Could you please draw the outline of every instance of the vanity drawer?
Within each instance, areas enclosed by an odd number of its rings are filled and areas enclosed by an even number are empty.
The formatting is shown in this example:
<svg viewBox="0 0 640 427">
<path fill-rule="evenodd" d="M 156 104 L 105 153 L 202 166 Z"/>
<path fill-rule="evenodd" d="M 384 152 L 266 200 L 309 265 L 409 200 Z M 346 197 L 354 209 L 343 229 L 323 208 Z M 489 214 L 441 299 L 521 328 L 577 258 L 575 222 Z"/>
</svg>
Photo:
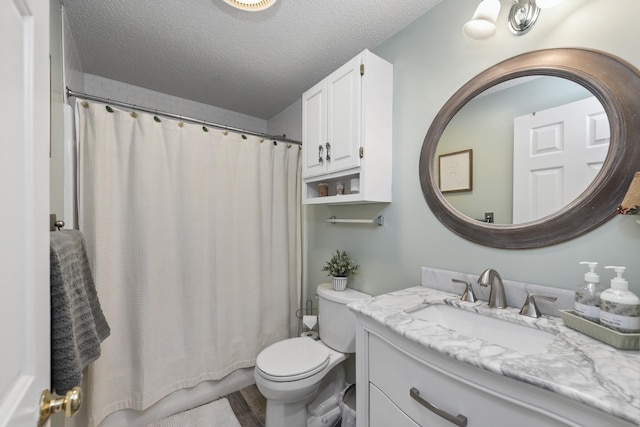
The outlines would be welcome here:
<svg viewBox="0 0 640 427">
<path fill-rule="evenodd" d="M 415 387 L 420 397 L 453 417 L 460 415 L 467 418 L 467 427 L 488 426 L 497 427 L 501 426 L 528 425 L 561 426 L 573 425 L 548 416 L 544 411 L 526 404 L 522 405 L 507 397 L 488 392 L 472 383 L 464 380 L 449 372 L 428 365 L 403 352 L 371 333 L 369 340 L 369 378 L 371 383 L 380 390 L 403 412 L 421 426 L 434 426 L 451 427 L 455 424 L 429 410 L 410 395 L 410 390 Z M 371 425 L 374 425 L 374 407 L 372 403 L 370 413 Z"/>
<path fill-rule="evenodd" d="M 405 414 L 392 402 L 374 385 L 370 383 L 370 405 L 371 409 L 370 414 L 370 427 L 420 427 Z"/>
</svg>

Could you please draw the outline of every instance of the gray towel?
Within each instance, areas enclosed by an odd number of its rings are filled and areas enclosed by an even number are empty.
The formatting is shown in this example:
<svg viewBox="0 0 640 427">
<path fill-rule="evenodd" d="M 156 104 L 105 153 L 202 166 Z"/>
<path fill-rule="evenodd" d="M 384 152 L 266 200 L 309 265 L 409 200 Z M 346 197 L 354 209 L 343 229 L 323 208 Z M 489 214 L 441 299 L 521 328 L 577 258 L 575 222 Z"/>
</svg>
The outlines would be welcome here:
<svg viewBox="0 0 640 427">
<path fill-rule="evenodd" d="M 61 395 L 81 383 L 83 369 L 100 356 L 100 344 L 110 333 L 110 329 L 101 309 L 90 268 L 82 233 L 76 230 L 50 232 L 50 275 L 51 299 L 51 389 Z"/>
</svg>

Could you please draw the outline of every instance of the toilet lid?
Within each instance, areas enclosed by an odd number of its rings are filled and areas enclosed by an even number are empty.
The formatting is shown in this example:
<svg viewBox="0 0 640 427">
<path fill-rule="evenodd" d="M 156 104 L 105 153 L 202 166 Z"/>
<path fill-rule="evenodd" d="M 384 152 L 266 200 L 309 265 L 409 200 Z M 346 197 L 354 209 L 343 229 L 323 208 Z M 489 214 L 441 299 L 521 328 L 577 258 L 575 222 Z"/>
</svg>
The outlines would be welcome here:
<svg viewBox="0 0 640 427">
<path fill-rule="evenodd" d="M 258 356 L 256 360 L 256 365 L 260 372 L 261 376 L 272 381 L 292 381 L 302 379 L 311 376 L 325 368 L 329 363 L 329 350 L 323 345 L 308 337 L 297 337 L 277 342 L 264 349 Z"/>
</svg>

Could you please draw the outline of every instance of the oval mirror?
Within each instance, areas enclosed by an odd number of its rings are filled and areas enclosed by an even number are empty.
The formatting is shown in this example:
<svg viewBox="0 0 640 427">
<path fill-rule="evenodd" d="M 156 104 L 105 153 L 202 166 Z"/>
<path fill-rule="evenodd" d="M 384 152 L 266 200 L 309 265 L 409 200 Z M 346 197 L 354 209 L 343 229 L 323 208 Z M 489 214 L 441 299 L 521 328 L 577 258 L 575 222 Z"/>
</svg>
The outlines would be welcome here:
<svg viewBox="0 0 640 427">
<path fill-rule="evenodd" d="M 602 224 L 613 216 L 635 172 L 640 169 L 640 145 L 636 140 L 640 130 L 640 97 L 634 96 L 640 89 L 640 72 L 626 61 L 602 52 L 583 49 L 550 49 L 520 55 L 493 66 L 467 83 L 451 97 L 436 116 L 425 138 L 420 158 L 419 171 L 423 194 L 434 215 L 452 231 L 469 240 L 492 247 L 516 249 L 548 246 L 576 237 Z M 574 137 L 566 137 L 568 124 L 557 118 L 556 113 L 576 110 L 576 102 L 582 112 L 575 130 L 583 142 L 575 144 Z M 567 178 L 576 158 L 582 159 L 575 167 L 581 182 Z M 586 140 L 591 152 L 578 155 L 568 147 L 585 147 Z M 558 160 L 559 164 L 539 164 L 540 159 L 547 161 L 555 155 L 566 160 Z M 486 211 L 493 213 L 496 223 L 484 223 Z M 451 175 L 461 181 L 450 181 Z"/>
<path fill-rule="evenodd" d="M 609 122 L 603 106 L 586 88 L 567 79 L 549 76 L 533 76 L 516 78 L 487 89 L 464 105 L 447 124 L 438 142 L 434 167 L 439 179 L 439 188 L 451 206 L 468 217 L 485 220 L 486 213 L 498 224 L 525 223 L 554 213 L 576 199 L 593 181 L 605 161 L 610 139 Z M 449 153 L 460 153 L 471 149 L 474 164 L 491 166 L 474 169 L 472 190 L 458 182 L 446 185 L 449 177 L 442 173 L 455 173 L 448 162 L 456 158 Z M 464 190 L 450 190 L 451 185 Z"/>
</svg>

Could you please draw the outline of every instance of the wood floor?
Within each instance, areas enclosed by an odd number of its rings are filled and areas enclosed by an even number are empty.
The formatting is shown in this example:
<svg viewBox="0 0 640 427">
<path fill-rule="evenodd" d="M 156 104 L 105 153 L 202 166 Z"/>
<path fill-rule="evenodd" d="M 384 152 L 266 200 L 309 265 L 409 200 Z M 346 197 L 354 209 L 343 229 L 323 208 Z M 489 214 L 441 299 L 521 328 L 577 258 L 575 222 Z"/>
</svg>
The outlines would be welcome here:
<svg viewBox="0 0 640 427">
<path fill-rule="evenodd" d="M 265 423 L 265 418 L 266 402 L 264 398 L 260 393 L 255 385 L 251 385 L 238 391 L 225 396 L 228 400 L 238 420 L 242 427 L 264 427 Z"/>
</svg>

